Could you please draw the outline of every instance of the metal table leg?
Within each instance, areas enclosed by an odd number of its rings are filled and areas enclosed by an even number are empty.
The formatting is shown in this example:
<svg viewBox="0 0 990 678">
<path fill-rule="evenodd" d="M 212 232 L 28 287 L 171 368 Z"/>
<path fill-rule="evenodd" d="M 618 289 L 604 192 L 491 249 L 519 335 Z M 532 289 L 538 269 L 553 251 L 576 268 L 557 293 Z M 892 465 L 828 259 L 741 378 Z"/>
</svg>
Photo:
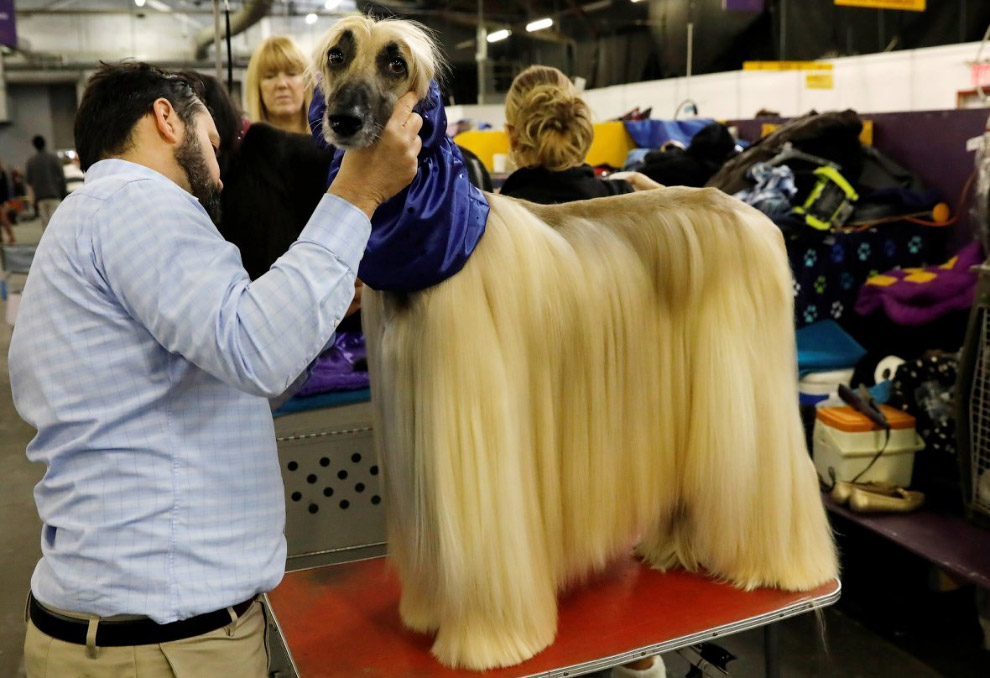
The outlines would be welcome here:
<svg viewBox="0 0 990 678">
<path fill-rule="evenodd" d="M 764 633 L 765 678 L 780 678 L 779 651 L 780 640 L 779 636 L 780 632 L 778 623 L 771 623 L 763 627 Z"/>
</svg>

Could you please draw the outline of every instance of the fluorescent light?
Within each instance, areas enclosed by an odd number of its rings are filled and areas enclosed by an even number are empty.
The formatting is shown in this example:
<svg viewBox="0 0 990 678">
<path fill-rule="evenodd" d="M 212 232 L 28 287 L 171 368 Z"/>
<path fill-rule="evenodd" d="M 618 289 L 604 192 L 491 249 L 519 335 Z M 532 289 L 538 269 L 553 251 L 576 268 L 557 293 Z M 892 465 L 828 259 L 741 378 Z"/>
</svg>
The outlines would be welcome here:
<svg viewBox="0 0 990 678">
<path fill-rule="evenodd" d="M 148 6 L 161 12 L 172 12 L 172 7 L 159 0 L 147 0 L 147 4 Z"/>
<path fill-rule="evenodd" d="M 552 18 L 547 17 L 528 23 L 526 26 L 526 32 L 533 32 L 545 29 L 550 27 L 554 24 Z"/>
<path fill-rule="evenodd" d="M 144 7 L 145 3 L 145 0 L 134 0 L 135 5 L 138 7 Z"/>
<path fill-rule="evenodd" d="M 314 13 L 310 13 L 306 15 L 305 19 L 305 23 L 310 25 L 315 23 L 316 22 L 318 18 L 316 14 Z"/>
<path fill-rule="evenodd" d="M 325 9 L 328 11 L 333 11 L 337 9 L 341 4 L 341 0 L 326 0 L 325 5 Z"/>
<path fill-rule="evenodd" d="M 487 39 L 488 42 L 492 43 L 506 39 L 511 33 L 511 31 L 507 29 L 501 29 L 488 34 Z"/>
</svg>

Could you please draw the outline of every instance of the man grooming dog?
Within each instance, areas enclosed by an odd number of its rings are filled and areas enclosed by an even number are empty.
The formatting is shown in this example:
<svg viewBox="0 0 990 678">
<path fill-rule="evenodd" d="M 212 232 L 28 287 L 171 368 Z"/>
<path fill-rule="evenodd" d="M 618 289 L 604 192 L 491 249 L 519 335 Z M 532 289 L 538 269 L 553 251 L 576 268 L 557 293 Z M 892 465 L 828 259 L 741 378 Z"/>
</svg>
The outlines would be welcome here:
<svg viewBox="0 0 990 678">
<path fill-rule="evenodd" d="M 380 203 L 404 187 L 416 173 L 421 118 L 411 111 L 415 96 L 398 96 L 375 145 L 348 153 L 336 181 L 297 240 L 269 271 L 251 283 L 234 246 L 222 240 L 211 219 L 220 191 L 216 126 L 188 80 L 141 63 L 103 65 L 88 83 L 75 120 L 76 146 L 86 173 L 85 184 L 68 197 L 52 219 L 33 262 L 10 347 L 10 374 L 14 403 L 20 415 L 38 431 L 26 454 L 48 467 L 34 494 L 43 526 L 42 554 L 32 579 L 25 661 L 28 676 L 267 677 L 264 618 L 256 595 L 274 587 L 282 577 L 285 560 L 284 497 L 267 399 L 284 391 L 326 343 L 351 300 L 357 265 L 370 234 L 369 219 Z"/>
<path fill-rule="evenodd" d="M 427 34 L 409 22 L 350 17 L 339 22 L 321 39 L 314 64 L 322 88 L 309 119 L 322 138 L 340 148 L 359 148 L 373 140 L 399 94 L 412 88 L 422 99 L 424 147 L 414 183 L 375 213 L 373 234 L 358 273 L 368 286 L 363 305 L 379 450 L 383 467 L 390 557 L 402 579 L 401 617 L 412 630 L 437 633 L 432 651 L 443 664 L 483 669 L 522 662 L 554 641 L 557 591 L 604 567 L 638 540 L 638 552 L 651 566 L 705 572 L 744 588 L 812 589 L 837 575 L 837 558 L 797 411 L 791 278 L 781 234 L 764 215 L 713 189 L 670 188 L 556 206 L 542 206 L 472 190 L 448 139 L 435 131 L 445 127 L 435 84 L 436 51 Z"/>
</svg>

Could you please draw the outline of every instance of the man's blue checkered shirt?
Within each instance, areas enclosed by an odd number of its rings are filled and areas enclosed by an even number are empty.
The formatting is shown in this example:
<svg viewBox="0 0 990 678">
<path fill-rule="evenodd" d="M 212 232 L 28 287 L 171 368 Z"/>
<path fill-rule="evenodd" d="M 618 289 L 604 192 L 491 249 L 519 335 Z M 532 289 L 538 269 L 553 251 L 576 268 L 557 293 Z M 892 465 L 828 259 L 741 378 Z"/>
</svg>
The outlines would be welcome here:
<svg viewBox="0 0 990 678">
<path fill-rule="evenodd" d="M 326 344 L 352 298 L 355 272 L 371 231 L 365 214 L 336 196 L 325 196 L 301 236 L 267 274 L 250 283 L 236 248 L 224 241 L 196 199 L 166 177 L 142 165 L 115 159 L 95 163 L 86 174 L 85 184 L 62 203 L 49 224 L 32 263 L 10 347 L 10 375 L 15 407 L 38 432 L 28 447 L 27 457 L 48 467 L 34 494 L 43 525 L 41 558 L 32 577 L 32 592 L 42 602 L 61 609 L 101 615 L 141 614 L 163 623 L 230 606 L 275 586 L 282 578 L 286 553 L 284 495 L 267 397 L 281 393 Z"/>
</svg>

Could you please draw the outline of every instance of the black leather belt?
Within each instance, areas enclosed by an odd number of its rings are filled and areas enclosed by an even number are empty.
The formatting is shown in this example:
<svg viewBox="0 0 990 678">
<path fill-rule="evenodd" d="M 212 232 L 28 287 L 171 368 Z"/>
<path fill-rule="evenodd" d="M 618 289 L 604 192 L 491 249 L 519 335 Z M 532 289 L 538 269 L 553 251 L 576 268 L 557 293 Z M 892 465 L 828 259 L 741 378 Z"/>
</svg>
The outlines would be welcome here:
<svg viewBox="0 0 990 678">
<path fill-rule="evenodd" d="M 122 620 L 100 620 L 97 629 L 95 647 L 113 647 L 156 644 L 180 640 L 204 634 L 226 626 L 232 621 L 227 608 L 170 623 L 159 624 L 150 619 Z M 30 619 L 40 631 L 56 639 L 85 646 L 89 622 L 84 619 L 77 619 L 52 612 L 37 602 L 32 595 L 29 604 Z M 257 598 L 252 598 L 232 607 L 239 619 Z"/>
</svg>

